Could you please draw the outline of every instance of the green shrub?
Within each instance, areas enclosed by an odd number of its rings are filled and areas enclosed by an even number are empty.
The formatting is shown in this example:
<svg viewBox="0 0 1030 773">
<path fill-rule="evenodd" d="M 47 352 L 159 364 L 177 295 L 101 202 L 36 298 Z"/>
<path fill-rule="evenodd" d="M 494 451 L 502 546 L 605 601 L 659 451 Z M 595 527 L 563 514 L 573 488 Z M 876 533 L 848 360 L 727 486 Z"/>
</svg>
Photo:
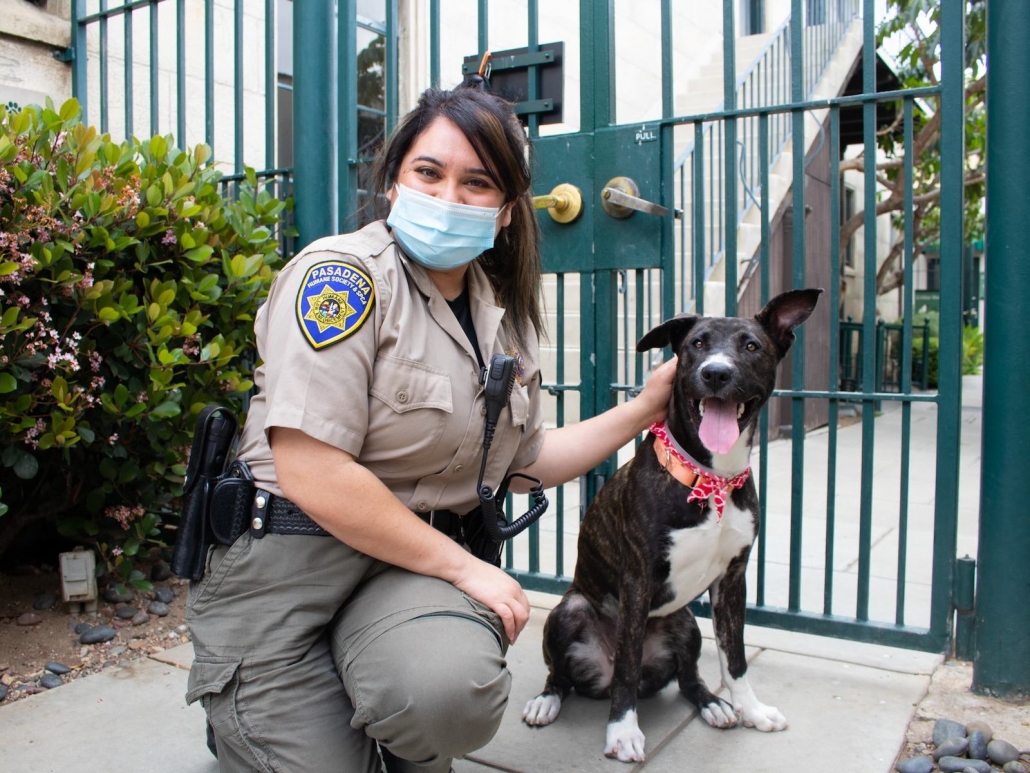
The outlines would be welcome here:
<svg viewBox="0 0 1030 773">
<path fill-rule="evenodd" d="M 0 118 L 0 497 L 0 555 L 25 523 L 44 518 L 54 521 L 62 534 L 93 546 L 107 569 L 139 589 L 149 586 L 132 561 L 146 545 L 166 545 L 175 514 L 196 414 L 209 402 L 240 407 L 253 382 L 253 317 L 281 260 L 276 251 L 284 204 L 258 189 L 252 169 L 236 201 L 223 198 L 207 146 L 181 152 L 167 136 L 118 144 L 79 122 L 79 105 L 72 99 L 59 109 L 31 107 Z"/>
<path fill-rule="evenodd" d="M 983 364 L 984 352 L 984 337 L 979 328 L 968 325 L 963 328 L 963 336 L 962 349 L 963 353 L 962 362 L 962 375 L 979 375 Z"/>
</svg>

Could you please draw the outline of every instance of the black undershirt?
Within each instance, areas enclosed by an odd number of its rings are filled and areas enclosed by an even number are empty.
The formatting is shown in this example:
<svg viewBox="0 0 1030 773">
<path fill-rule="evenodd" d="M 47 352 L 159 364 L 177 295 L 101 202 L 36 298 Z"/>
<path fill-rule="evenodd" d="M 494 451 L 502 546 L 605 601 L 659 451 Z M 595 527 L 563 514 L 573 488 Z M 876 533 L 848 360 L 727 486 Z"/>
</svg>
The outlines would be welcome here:
<svg viewBox="0 0 1030 773">
<path fill-rule="evenodd" d="M 485 368 L 471 314 L 468 285 L 466 285 L 459 296 L 447 302 L 471 344 L 476 356 L 480 369 Z"/>
</svg>

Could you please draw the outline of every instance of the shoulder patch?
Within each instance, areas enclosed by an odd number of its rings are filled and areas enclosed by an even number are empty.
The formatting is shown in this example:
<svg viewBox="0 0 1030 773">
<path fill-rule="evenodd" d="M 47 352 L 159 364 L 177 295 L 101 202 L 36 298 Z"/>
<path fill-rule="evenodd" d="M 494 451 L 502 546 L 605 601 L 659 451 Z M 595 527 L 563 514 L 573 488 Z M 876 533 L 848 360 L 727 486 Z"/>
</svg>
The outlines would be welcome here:
<svg viewBox="0 0 1030 773">
<path fill-rule="evenodd" d="M 296 305 L 297 320 L 308 343 L 317 350 L 339 342 L 358 330 L 366 320 L 372 308 L 374 299 L 374 284 L 366 273 L 352 265 L 341 261 L 326 261 L 311 267 L 305 275 L 298 293 Z"/>
</svg>

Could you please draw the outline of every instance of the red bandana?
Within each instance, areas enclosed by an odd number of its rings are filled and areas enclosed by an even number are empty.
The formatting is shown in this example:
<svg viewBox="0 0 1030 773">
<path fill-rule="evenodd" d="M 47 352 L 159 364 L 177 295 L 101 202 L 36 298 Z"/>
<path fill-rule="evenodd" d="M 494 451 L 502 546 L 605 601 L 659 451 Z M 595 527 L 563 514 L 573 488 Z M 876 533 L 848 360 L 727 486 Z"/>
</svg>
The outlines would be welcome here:
<svg viewBox="0 0 1030 773">
<path fill-rule="evenodd" d="M 722 517 L 727 497 L 731 489 L 741 489 L 750 475 L 750 467 L 732 478 L 720 477 L 696 464 L 678 445 L 667 430 L 664 422 L 652 424 L 650 430 L 660 440 L 667 457 L 673 459 L 692 473 L 695 480 L 687 484 L 691 489 L 687 502 L 699 501 L 702 509 L 710 497 L 713 499 L 718 518 Z M 679 480 L 684 481 L 671 470 L 668 464 L 661 464 Z M 656 444 L 656 454 L 659 446 Z M 661 454 L 658 459 L 661 463 Z"/>
</svg>

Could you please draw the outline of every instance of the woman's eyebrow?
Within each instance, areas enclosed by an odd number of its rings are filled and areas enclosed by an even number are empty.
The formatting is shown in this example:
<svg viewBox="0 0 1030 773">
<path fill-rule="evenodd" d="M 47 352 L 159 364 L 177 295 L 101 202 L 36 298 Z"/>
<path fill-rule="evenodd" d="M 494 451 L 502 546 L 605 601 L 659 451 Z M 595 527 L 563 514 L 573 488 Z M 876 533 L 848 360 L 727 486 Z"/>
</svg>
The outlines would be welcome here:
<svg viewBox="0 0 1030 773">
<path fill-rule="evenodd" d="M 431 163 L 442 168 L 446 168 L 447 165 L 437 159 L 427 155 L 421 155 L 412 159 L 412 162 L 422 161 Z M 478 174 L 486 176 L 492 179 L 489 171 L 484 168 L 476 167 L 466 167 L 464 171 L 468 174 Z"/>
</svg>

